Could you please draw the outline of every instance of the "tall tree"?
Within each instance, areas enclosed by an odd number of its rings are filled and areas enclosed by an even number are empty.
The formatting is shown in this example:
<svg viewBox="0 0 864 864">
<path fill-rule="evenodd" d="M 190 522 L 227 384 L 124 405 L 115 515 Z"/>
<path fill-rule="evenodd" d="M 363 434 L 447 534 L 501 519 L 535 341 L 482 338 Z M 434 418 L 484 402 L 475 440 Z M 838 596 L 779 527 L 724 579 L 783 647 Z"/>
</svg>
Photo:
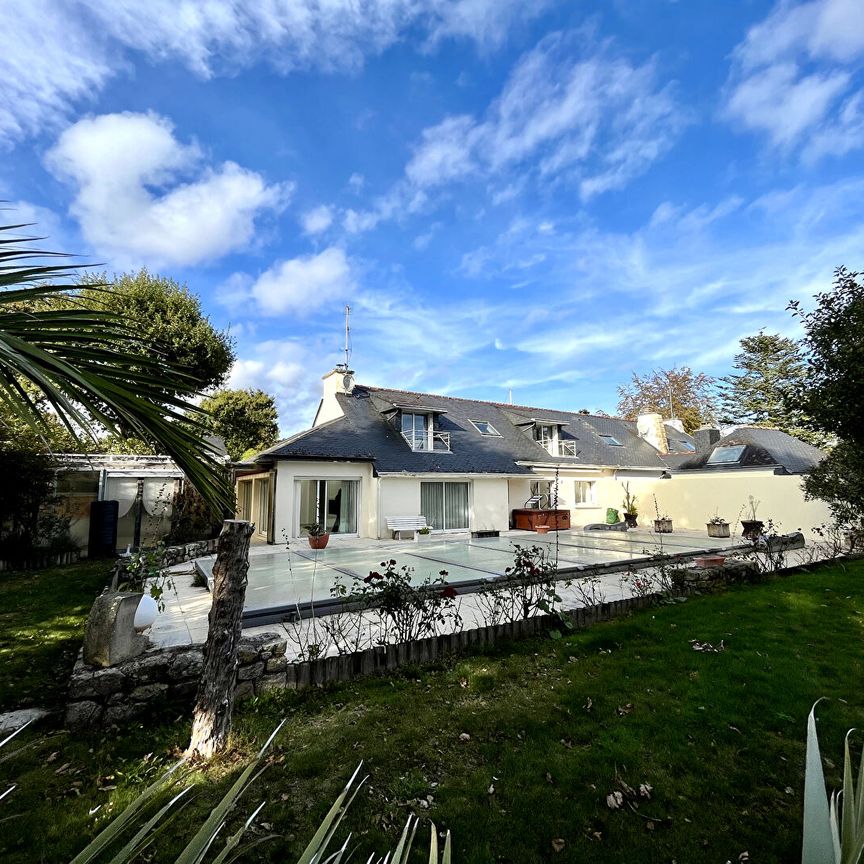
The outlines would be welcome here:
<svg viewBox="0 0 864 864">
<path fill-rule="evenodd" d="M 716 413 L 714 390 L 715 380 L 703 373 L 695 373 L 687 366 L 665 370 L 657 370 L 642 376 L 633 371 L 630 383 L 617 387 L 619 397 L 618 412 L 622 418 L 634 420 L 641 413 L 659 413 L 667 418 L 674 417 L 681 419 L 687 432 L 692 432 L 700 426 L 713 421 Z"/>
<path fill-rule="evenodd" d="M 196 381 L 202 391 L 222 386 L 235 359 L 232 339 L 226 331 L 217 330 L 202 311 L 200 300 L 186 285 L 142 269 L 136 273 L 127 273 L 108 278 L 107 274 L 87 274 L 83 280 L 83 288 L 74 299 L 74 303 L 135 321 L 135 339 L 119 342 L 118 349 L 136 357 L 148 352 L 147 346 L 158 345 L 161 358 L 172 365 L 185 368 L 187 374 Z"/>
<path fill-rule="evenodd" d="M 239 460 L 247 451 L 266 449 L 278 440 L 278 416 L 274 397 L 259 389 L 222 390 L 203 400 L 200 407 L 209 415 L 212 431 L 224 439 L 229 454 L 233 460 Z"/>
<path fill-rule="evenodd" d="M 116 434 L 130 434 L 155 442 L 162 453 L 169 454 L 210 504 L 220 511 L 233 510 L 233 495 L 228 479 L 205 441 L 204 413 L 192 401 L 203 385 L 137 316 L 86 303 L 87 292 L 68 282 L 73 275 L 74 265 L 59 263 L 57 253 L 43 253 L 32 246 L 32 239 L 17 237 L 13 232 L 25 225 L 0 225 L 0 403 L 5 411 L 37 433 L 50 432 L 51 422 L 58 421 L 76 438 L 97 438 L 105 429 Z"/>
<path fill-rule="evenodd" d="M 816 445 L 824 444 L 824 435 L 806 427 L 803 411 L 787 395 L 801 386 L 806 377 L 806 365 L 796 341 L 790 338 L 760 331 L 756 335 L 743 338 L 740 342 L 741 350 L 734 358 L 733 368 L 740 372 L 723 377 L 718 381 L 719 412 L 721 422 L 739 425 L 750 425 L 776 428 Z"/>
<path fill-rule="evenodd" d="M 838 442 L 823 462 L 805 478 L 804 487 L 807 496 L 825 500 L 840 523 L 864 526 L 864 362 L 864 280 L 861 273 L 849 271 L 842 267 L 836 270 L 832 290 L 815 295 L 816 306 L 807 313 L 797 300 L 790 303 L 789 308 L 802 325 L 805 333 L 802 346 L 807 368 L 805 379 L 788 393 L 788 408 L 803 410 L 808 428 L 828 436 L 835 436 Z"/>
</svg>

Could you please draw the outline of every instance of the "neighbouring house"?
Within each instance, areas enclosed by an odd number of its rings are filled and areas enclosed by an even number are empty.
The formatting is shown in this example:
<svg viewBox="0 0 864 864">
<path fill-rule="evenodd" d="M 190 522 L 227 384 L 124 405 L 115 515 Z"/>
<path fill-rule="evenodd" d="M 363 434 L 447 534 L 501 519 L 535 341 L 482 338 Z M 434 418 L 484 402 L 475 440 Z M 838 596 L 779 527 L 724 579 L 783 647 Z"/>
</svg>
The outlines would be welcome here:
<svg viewBox="0 0 864 864">
<path fill-rule="evenodd" d="M 386 520 L 423 515 L 436 532 L 503 530 L 511 526 L 513 511 L 542 502 L 569 511 L 573 526 L 604 521 L 607 507 L 621 509 L 624 482 L 637 497 L 642 525 L 654 519 L 654 499 L 679 527 L 702 527 L 715 512 L 734 523 L 750 495 L 761 500 L 760 518 L 772 518 L 787 531 L 828 522 L 828 509 L 820 502 L 805 502 L 799 477 L 822 459 L 822 452 L 777 430 L 742 428 L 721 439 L 719 430 L 704 428 L 688 436 L 678 420 L 665 420 L 658 414 L 643 414 L 638 421 L 359 385 L 348 367 L 340 366 L 324 376 L 323 396 L 312 426 L 237 466 L 237 513 L 256 524 L 257 540 L 273 543 L 303 535 L 310 524 L 321 523 L 333 534 L 374 538 L 390 537 Z"/>
</svg>

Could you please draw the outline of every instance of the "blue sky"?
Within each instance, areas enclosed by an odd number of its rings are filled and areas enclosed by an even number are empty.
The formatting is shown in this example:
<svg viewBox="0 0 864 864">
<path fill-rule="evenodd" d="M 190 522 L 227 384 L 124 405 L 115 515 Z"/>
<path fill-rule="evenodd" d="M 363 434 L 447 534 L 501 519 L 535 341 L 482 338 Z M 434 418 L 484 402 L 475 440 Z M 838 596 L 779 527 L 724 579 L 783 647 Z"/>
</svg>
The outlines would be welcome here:
<svg viewBox="0 0 864 864">
<path fill-rule="evenodd" d="M 563 408 L 615 411 L 615 388 L 634 372 L 683 364 L 717 375 L 727 372 L 740 338 L 764 328 L 795 335 L 785 304 L 829 287 L 834 266 L 864 268 L 864 20 L 859 1 L 680 3 L 647 0 L 561 3 L 513 0 L 303 0 L 243 4 L 220 0 L 11 0 L 0 36 L 0 195 L 51 239 L 49 244 L 118 271 L 145 266 L 190 284 L 217 326 L 230 326 L 239 350 L 231 384 L 261 387 L 277 395 L 284 433 L 309 425 L 320 390 L 320 376 L 340 359 L 344 303 L 352 304 L 353 366 L 364 383 L 507 401 Z"/>
</svg>

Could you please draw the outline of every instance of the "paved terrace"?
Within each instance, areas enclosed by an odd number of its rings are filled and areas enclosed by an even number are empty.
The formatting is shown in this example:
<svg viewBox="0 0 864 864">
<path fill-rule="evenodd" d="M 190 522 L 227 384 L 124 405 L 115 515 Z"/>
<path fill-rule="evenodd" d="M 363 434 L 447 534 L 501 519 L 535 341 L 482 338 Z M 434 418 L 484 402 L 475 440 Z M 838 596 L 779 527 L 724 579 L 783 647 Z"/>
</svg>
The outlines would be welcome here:
<svg viewBox="0 0 864 864">
<path fill-rule="evenodd" d="M 307 614 L 313 599 L 319 614 L 326 609 L 332 585 L 339 579 L 345 586 L 379 568 L 384 559 L 413 567 L 416 583 L 447 570 L 449 582 L 459 591 L 465 629 L 483 624 L 470 592 L 480 584 L 501 575 L 513 562 L 514 545 L 538 545 L 558 560 L 559 573 L 565 580 L 596 572 L 598 599 L 613 600 L 631 595 L 622 577 L 628 569 L 653 569 L 658 554 L 690 558 L 708 551 L 731 549 L 741 544 L 740 538 L 724 539 L 709 538 L 703 530 L 676 530 L 673 534 L 659 535 L 644 529 L 620 532 L 573 529 L 544 535 L 523 531 L 503 531 L 499 537 L 476 539 L 467 534 L 431 535 L 419 542 L 332 537 L 326 550 L 314 551 L 301 539 L 292 541 L 291 546 L 253 546 L 250 550 L 250 567 L 244 619 L 244 634 L 280 630 L 284 615 Z M 206 640 L 211 596 L 206 588 L 192 586 L 195 573 L 205 577 L 212 571 L 213 556 L 170 568 L 173 584 L 164 595 L 166 607 L 149 633 L 152 643 L 162 647 L 202 643 Z M 586 602 L 583 590 L 561 584 L 558 589 L 565 609 L 577 608 Z"/>
</svg>

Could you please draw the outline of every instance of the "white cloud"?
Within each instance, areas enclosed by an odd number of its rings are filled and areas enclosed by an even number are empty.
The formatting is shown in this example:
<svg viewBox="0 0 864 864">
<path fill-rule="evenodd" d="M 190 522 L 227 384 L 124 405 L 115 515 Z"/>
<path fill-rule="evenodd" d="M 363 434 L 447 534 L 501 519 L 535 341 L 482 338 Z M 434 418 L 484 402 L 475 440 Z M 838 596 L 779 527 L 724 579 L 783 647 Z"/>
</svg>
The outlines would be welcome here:
<svg viewBox="0 0 864 864">
<path fill-rule="evenodd" d="M 330 247 L 316 255 L 307 255 L 277 262 L 260 276 L 252 286 L 251 293 L 263 313 L 272 315 L 290 312 L 302 314 L 333 300 L 345 301 L 350 297 L 354 284 L 350 264 L 343 250 L 336 247 Z"/>
<path fill-rule="evenodd" d="M 468 115 L 451 116 L 424 131 L 405 170 L 409 182 L 426 189 L 482 173 L 492 176 L 515 169 L 549 178 L 564 176 L 577 182 L 583 199 L 621 187 L 640 174 L 669 150 L 688 121 L 685 112 L 678 106 L 669 86 L 659 86 L 653 63 L 637 66 L 613 54 L 607 44 L 586 53 L 581 47 L 587 39 L 585 32 L 549 35 L 517 62 L 499 96 L 490 104 L 482 120 Z"/>
<path fill-rule="evenodd" d="M 333 212 L 332 208 L 326 205 L 321 205 L 304 213 L 301 218 L 301 222 L 304 232 L 309 235 L 314 235 L 327 230 L 333 222 Z"/>
<path fill-rule="evenodd" d="M 864 55 L 864 17 L 859 0 L 811 0 L 803 3 L 779 2 L 765 19 L 752 27 L 733 53 L 733 66 L 727 83 L 723 113 L 726 118 L 748 130 L 764 134 L 775 148 L 788 151 L 801 147 L 805 159 L 813 160 L 830 153 L 841 154 L 861 145 L 862 114 L 859 101 L 853 92 L 855 71 Z"/>
<path fill-rule="evenodd" d="M 46 125 L 54 125 L 67 116 L 71 105 L 87 98 L 99 90 L 115 71 L 117 64 L 108 51 L 95 45 L 92 34 L 55 0 L 27 0 L 14 8 L 6 7 L 0 34 L 0 141 L 18 139 L 42 131 Z"/>
<path fill-rule="evenodd" d="M 328 71 L 360 69 L 367 56 L 376 56 L 411 32 L 426 34 L 426 49 L 446 38 L 469 38 L 482 47 L 500 44 L 511 26 L 536 14 L 541 4 L 507 0 L 292 0 L 285 2 L 238 3 L 233 0 L 147 0 L 26 0 L 5 14 L 0 34 L 0 140 L 16 140 L 54 126 L 68 116 L 71 107 L 96 94 L 138 51 L 151 61 L 178 61 L 202 78 L 231 73 L 262 60 L 283 73 L 310 67 Z"/>
<path fill-rule="evenodd" d="M 257 218 L 267 211 L 277 210 L 288 200 L 290 185 L 268 185 L 262 176 L 229 161 L 217 166 L 205 165 L 198 145 L 178 142 L 169 119 L 153 114 L 122 113 L 85 118 L 64 131 L 45 159 L 49 169 L 57 176 L 72 183 L 76 192 L 70 211 L 79 222 L 85 238 L 99 254 L 109 255 L 117 262 L 146 262 L 184 265 L 202 263 L 248 246 L 253 238 Z"/>
</svg>

